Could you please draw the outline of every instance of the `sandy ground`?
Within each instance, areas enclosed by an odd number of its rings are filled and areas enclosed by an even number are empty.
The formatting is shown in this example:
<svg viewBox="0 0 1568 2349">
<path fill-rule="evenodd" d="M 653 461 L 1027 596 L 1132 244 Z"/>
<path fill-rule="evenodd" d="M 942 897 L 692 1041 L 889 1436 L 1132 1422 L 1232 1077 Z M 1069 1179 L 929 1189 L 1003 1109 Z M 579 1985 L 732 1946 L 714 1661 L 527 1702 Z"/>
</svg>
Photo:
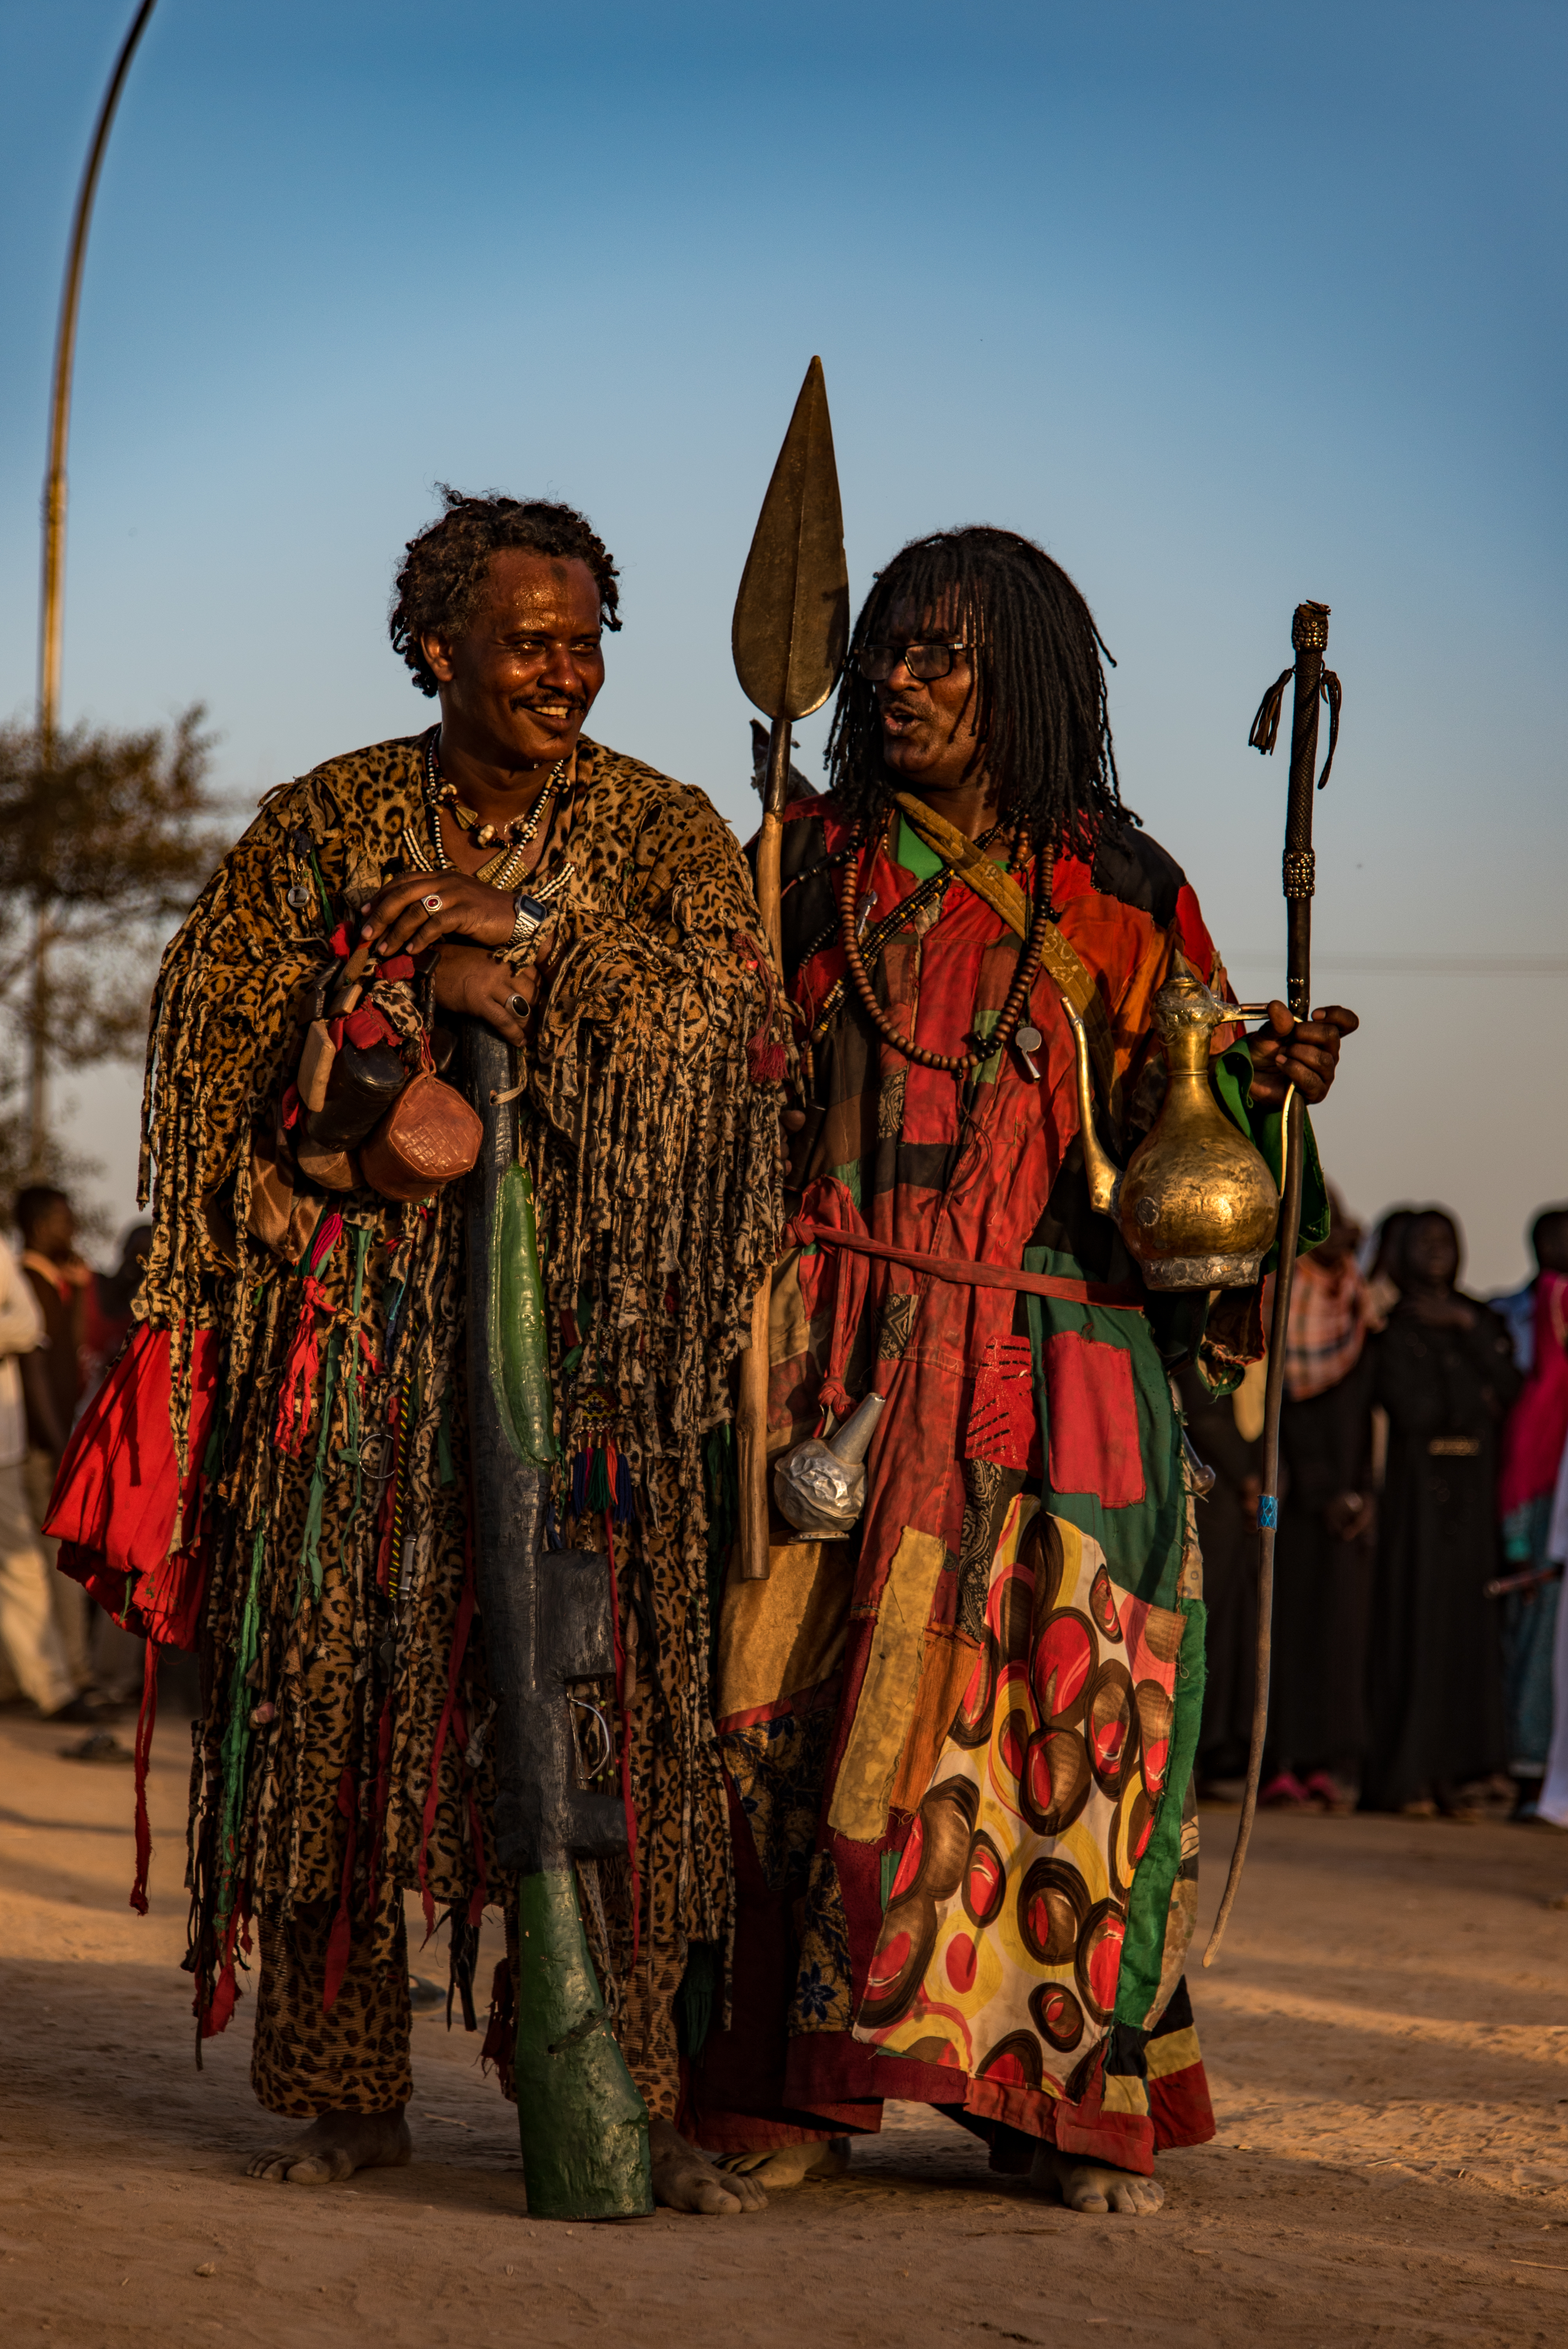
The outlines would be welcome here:
<svg viewBox="0 0 1568 2349">
<path fill-rule="evenodd" d="M 1568 1840 L 1543 1830 L 1356 1819 L 1264 1819 L 1224 1956 L 1193 1988 L 1221 2127 L 1213 2145 L 1161 2158 L 1169 2204 L 1151 2220 L 1074 2217 L 986 2174 L 982 2147 L 914 2107 L 892 2107 L 884 2136 L 858 2145 L 847 2180 L 796 2189 L 757 2217 L 568 2229 L 528 2220 L 511 2113 L 477 2066 L 477 2042 L 429 2017 L 416 2022 L 415 2164 L 315 2193 L 247 2181 L 243 2159 L 275 2131 L 248 2095 L 249 2003 L 195 2074 L 181 1951 L 185 1724 L 166 1721 L 155 1749 L 153 1914 L 129 1912 L 130 1772 L 58 1759 L 65 1734 L 6 1712 L 0 1728 L 0 2339 L 106 2349 L 242 2337 L 264 2349 L 624 2341 L 651 2349 L 728 2344 L 1058 2344 L 1079 2335 L 1201 2345 L 1568 2342 L 1568 1914 L 1544 1905 L 1568 1884 Z M 1222 1813 L 1206 1821 L 1211 1909 L 1234 1822 Z"/>
</svg>

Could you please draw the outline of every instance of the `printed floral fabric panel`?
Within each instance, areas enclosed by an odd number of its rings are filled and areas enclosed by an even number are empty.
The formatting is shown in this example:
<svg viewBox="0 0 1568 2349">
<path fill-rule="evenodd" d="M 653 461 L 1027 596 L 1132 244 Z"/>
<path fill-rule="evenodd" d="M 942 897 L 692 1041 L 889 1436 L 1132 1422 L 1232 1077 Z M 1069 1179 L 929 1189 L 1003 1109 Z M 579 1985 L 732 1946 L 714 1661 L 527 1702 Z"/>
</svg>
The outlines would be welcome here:
<svg viewBox="0 0 1568 2349">
<path fill-rule="evenodd" d="M 881 2051 L 1058 2095 L 1069 2094 L 1112 2022 L 1132 1876 L 1148 1845 L 1168 1764 L 1182 1617 L 1137 1600 L 1112 1584 L 1099 1544 L 1021 1493 L 1005 1517 L 986 1596 L 983 1651 L 904 1847 L 854 2033 Z"/>
</svg>

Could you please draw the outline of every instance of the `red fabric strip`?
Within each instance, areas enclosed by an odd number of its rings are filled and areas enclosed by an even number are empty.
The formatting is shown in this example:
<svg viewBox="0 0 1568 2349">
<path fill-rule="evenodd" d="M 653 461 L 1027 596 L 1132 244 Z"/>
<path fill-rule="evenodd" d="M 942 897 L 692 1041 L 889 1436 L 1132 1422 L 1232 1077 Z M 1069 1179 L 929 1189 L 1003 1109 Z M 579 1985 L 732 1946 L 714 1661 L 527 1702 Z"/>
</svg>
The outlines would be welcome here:
<svg viewBox="0 0 1568 2349">
<path fill-rule="evenodd" d="M 957 1285 L 1009 1288 L 1067 1301 L 1131 1310 L 1141 1309 L 1144 1295 L 1134 1286 L 1077 1281 L 986 1263 L 946 1257 L 904 1248 L 801 1216 L 788 1226 L 787 1237 L 815 1241 L 885 1259 Z"/>
</svg>

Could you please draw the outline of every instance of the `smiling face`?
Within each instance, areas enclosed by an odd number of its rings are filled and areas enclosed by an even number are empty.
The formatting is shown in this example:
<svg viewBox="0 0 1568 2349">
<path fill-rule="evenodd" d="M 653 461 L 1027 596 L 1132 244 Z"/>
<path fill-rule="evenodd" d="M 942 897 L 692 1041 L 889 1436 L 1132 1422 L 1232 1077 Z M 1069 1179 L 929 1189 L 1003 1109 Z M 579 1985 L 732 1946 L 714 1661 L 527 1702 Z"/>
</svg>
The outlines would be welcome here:
<svg viewBox="0 0 1568 2349">
<path fill-rule="evenodd" d="M 505 769 L 552 766 L 573 750 L 586 717 L 604 680 L 599 585 L 588 565 L 578 559 L 548 556 L 521 549 L 504 549 L 489 559 L 486 595 L 461 636 L 424 635 L 420 642 L 440 693 L 444 740 L 486 764 Z"/>
<path fill-rule="evenodd" d="M 915 678 L 902 661 L 874 688 L 885 766 L 917 792 L 950 792 L 963 783 L 976 750 L 975 673 L 969 651 L 959 652 L 946 676 L 924 681 Z M 903 605 L 895 607 L 878 634 L 878 643 L 898 649 L 913 643 L 957 645 L 965 634 L 939 613 L 921 614 Z"/>
</svg>

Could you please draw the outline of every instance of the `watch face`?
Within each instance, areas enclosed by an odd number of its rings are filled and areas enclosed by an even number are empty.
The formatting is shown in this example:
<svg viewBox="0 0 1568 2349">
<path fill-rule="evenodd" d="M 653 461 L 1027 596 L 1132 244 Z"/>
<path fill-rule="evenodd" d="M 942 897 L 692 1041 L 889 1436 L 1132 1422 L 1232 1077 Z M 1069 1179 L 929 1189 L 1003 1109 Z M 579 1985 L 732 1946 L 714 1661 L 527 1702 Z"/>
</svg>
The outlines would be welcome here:
<svg viewBox="0 0 1568 2349">
<path fill-rule="evenodd" d="M 520 894 L 514 897 L 514 907 L 519 917 L 528 921 L 537 926 L 545 919 L 549 909 L 542 901 L 524 894 Z"/>
</svg>

